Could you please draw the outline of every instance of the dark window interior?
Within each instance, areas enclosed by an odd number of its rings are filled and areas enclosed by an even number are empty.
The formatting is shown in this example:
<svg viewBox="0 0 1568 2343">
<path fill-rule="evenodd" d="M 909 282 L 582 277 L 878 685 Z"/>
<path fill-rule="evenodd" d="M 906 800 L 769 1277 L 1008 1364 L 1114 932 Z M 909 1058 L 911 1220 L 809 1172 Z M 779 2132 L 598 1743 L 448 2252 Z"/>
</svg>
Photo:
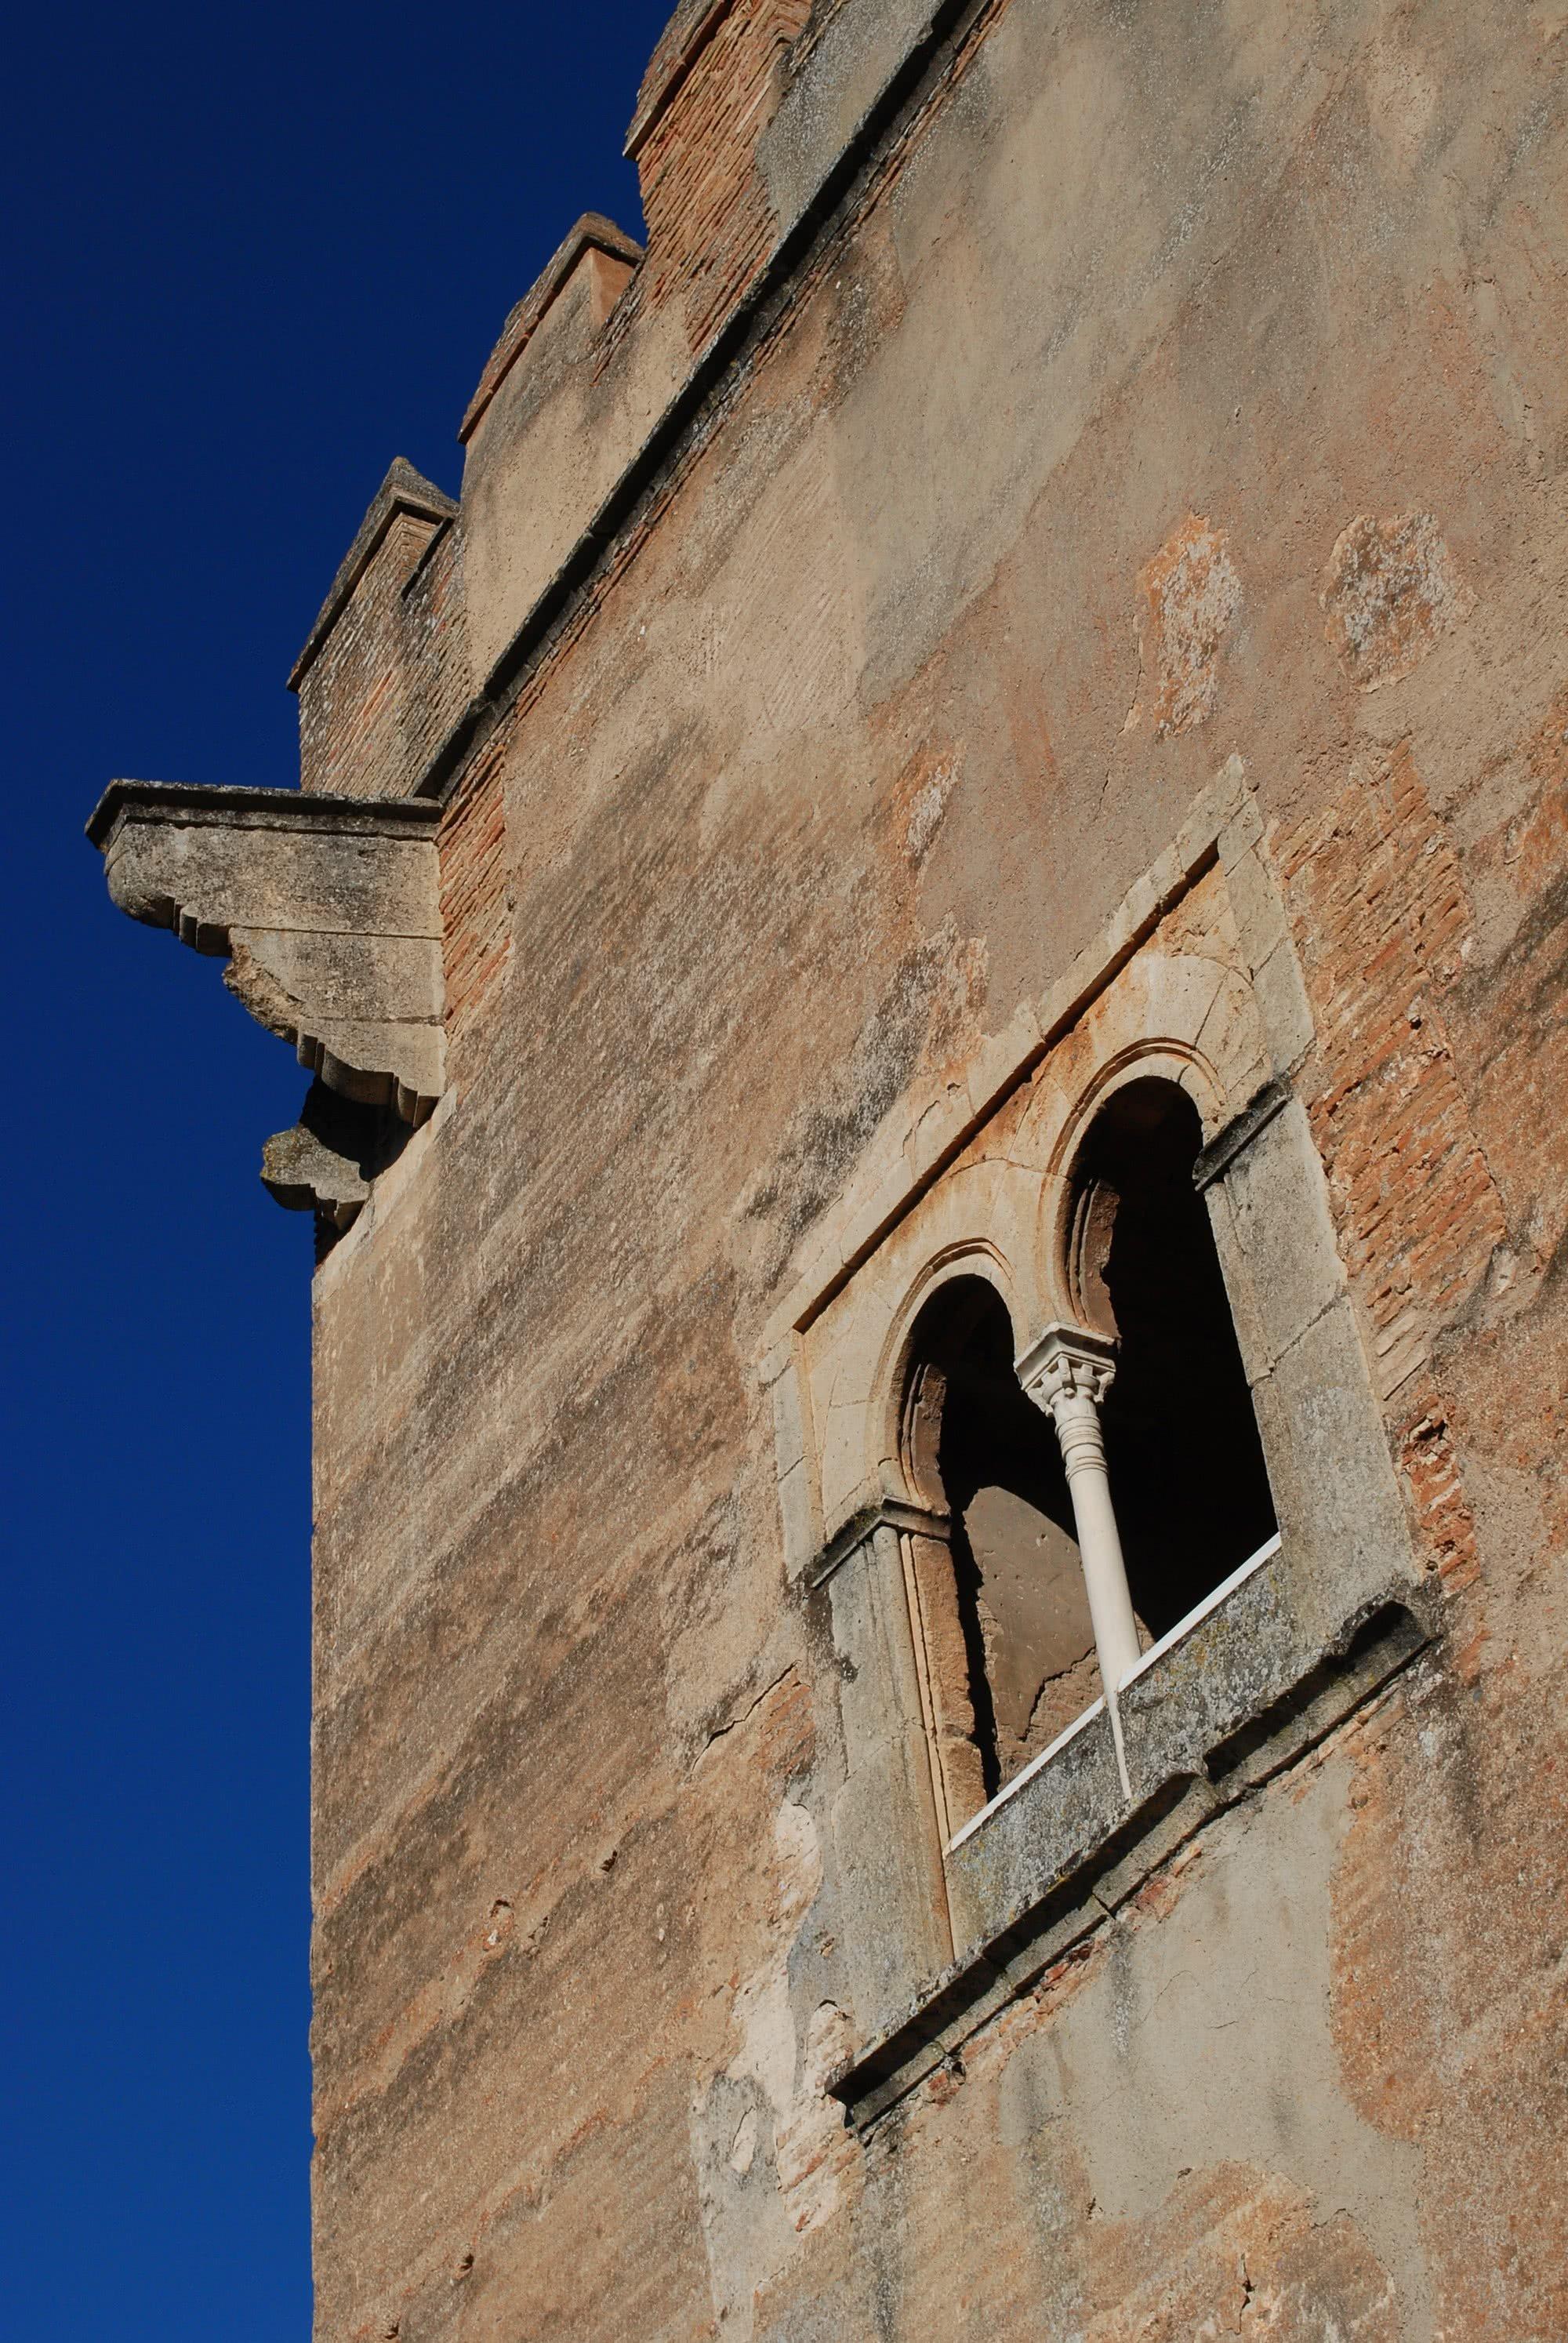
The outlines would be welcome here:
<svg viewBox="0 0 1568 2343">
<path fill-rule="evenodd" d="M 1119 1091 L 1093 1123 L 1074 1169 L 1070 1265 L 1079 1318 L 1118 1337 L 1117 1370 L 1102 1410 L 1108 1467 L 1134 1610 L 1145 1646 L 1173 1627 L 1273 1534 L 1275 1523 L 1264 1460 L 1205 1204 L 1191 1181 L 1201 1134 L 1196 1109 L 1174 1084 L 1145 1079 Z M 941 1287 L 918 1322 L 904 1424 L 914 1484 L 950 1515 L 953 1582 L 948 1634 L 961 1638 L 974 1736 L 988 1798 L 1080 1715 L 1101 1690 L 1070 1503 L 1054 1429 L 1016 1379 L 1014 1330 L 1000 1295 L 981 1277 L 962 1277 Z"/>
<path fill-rule="evenodd" d="M 1066 1481 L 1052 1426 L 1020 1388 L 1014 1369 L 1015 1339 L 1007 1309 L 990 1283 L 965 1277 L 942 1287 L 917 1331 L 928 1478 L 933 1465 L 952 1524 L 952 1558 L 986 1795 L 991 1795 L 1097 1696 L 1101 1684 Z"/>
<path fill-rule="evenodd" d="M 1276 1523 L 1263 1454 L 1204 1201 L 1191 1182 L 1202 1134 L 1196 1109 L 1174 1083 L 1145 1079 L 1117 1091 L 1092 1126 L 1076 1167 L 1075 1266 L 1084 1315 L 1119 1337 L 1117 1370 L 1102 1412 L 1108 1464 L 1134 1609 L 1156 1638 L 1167 1632 L 1274 1534 Z"/>
</svg>

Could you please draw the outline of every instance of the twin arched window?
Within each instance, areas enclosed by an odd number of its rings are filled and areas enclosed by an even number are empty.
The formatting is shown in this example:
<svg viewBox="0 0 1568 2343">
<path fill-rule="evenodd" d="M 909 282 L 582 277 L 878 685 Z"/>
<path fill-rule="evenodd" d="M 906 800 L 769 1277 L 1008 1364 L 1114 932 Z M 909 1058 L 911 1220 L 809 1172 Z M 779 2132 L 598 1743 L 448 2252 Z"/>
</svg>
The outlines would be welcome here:
<svg viewBox="0 0 1568 2343">
<path fill-rule="evenodd" d="M 950 1826 L 984 1805 L 1078 1718 L 1136 1654 L 1174 1629 L 1274 1534 L 1275 1519 L 1263 1453 L 1206 1207 L 1192 1178 L 1202 1134 L 1192 1101 L 1171 1081 L 1143 1077 L 1117 1090 L 1091 1126 L 1072 1167 L 1064 1271 L 1076 1323 L 1051 1330 L 1052 1355 L 1088 1360 L 1103 1464 L 1081 1395 L 1064 1406 L 1059 1374 L 1020 1382 L 1018 1334 L 995 1286 L 966 1274 L 942 1283 L 915 1321 L 903 1406 L 904 1471 L 921 1503 L 950 1523 L 945 1546 L 925 1540 L 913 1589 L 926 1650 L 931 1718 L 942 1762 Z"/>
</svg>

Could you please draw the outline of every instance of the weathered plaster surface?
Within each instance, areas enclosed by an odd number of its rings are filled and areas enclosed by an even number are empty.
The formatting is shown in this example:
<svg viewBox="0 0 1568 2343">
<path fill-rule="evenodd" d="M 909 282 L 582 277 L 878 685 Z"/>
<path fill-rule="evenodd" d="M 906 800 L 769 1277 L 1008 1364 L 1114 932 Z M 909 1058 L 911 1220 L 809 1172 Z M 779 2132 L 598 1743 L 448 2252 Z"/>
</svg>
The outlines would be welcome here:
<svg viewBox="0 0 1568 2343">
<path fill-rule="evenodd" d="M 321 2333 L 1553 2335 L 1563 2207 L 1544 2172 L 1552 1999 L 1523 1946 L 1505 1954 L 1510 2026 L 1379 2047 L 1392 2016 L 1459 1976 L 1479 1924 L 1461 1882 L 1551 1863 L 1553 1780 L 1522 1695 L 1562 1644 L 1561 1568 L 1541 1480 L 1553 1427 L 1539 1411 L 1499 1412 L 1500 1373 L 1546 1388 L 1561 1153 L 1493 1072 L 1529 980 L 1503 973 L 1559 865 L 1543 828 L 1567 538 L 1561 513 L 1561 40 L 1531 14 L 1439 7 L 1182 12 L 1012 5 L 991 17 L 584 619 L 539 666 L 488 753 L 503 809 L 510 958 L 452 1030 L 457 1096 L 317 1277 L 317 2160 Z M 1227 1071 L 1225 1111 L 1285 1071 L 1327 1171 L 1322 1230 L 1307 1248 L 1270 1216 L 1270 1155 L 1230 1185 L 1236 1241 L 1276 1252 L 1277 1342 L 1256 1363 L 1298 1416 L 1316 1376 L 1359 1374 L 1382 1410 L 1419 1556 L 1458 1486 L 1473 1572 L 1421 1708 L 1386 1694 L 1370 1743 L 1288 1774 L 1190 1841 L 1061 1974 L 859 2142 L 822 2088 L 865 2003 L 879 1931 L 933 1890 L 920 1847 L 849 1875 L 920 1734 L 869 1745 L 880 1708 L 857 1710 L 809 1608 L 788 1592 L 776 1476 L 798 1471 L 804 1522 L 830 1528 L 805 1442 L 781 1460 L 764 1363 L 788 1337 L 793 1299 L 872 1228 L 1028 1059 L 1079 959 L 1239 754 L 1251 827 L 1221 842 L 1214 933 L 1094 1012 L 1175 1026 Z M 597 325 L 558 301 L 544 339 L 508 375 L 470 451 L 469 637 L 494 656 L 689 359 L 669 311 Z M 1356 776 L 1408 759 L 1477 940 L 1430 942 L 1447 899 L 1431 857 L 1398 879 L 1400 946 L 1422 964 L 1408 1095 L 1422 1069 L 1464 1114 L 1493 1182 L 1387 1190 L 1405 1256 L 1401 1341 L 1423 1382 L 1392 1388 L 1378 1348 L 1391 1232 L 1363 1185 L 1389 1127 L 1367 1069 L 1387 892 L 1346 907 L 1332 889 L 1368 872 Z M 1432 1782 L 1421 1721 L 1485 1701 L 1494 1756 L 1516 1769 L 1505 1825 L 1459 1817 L 1464 1766 L 1442 1775 L 1449 1832 L 1422 1894 Z M 873 0 L 848 0 L 763 136 L 774 185 L 830 39 L 876 49 Z M 1017 1214 L 1000 1190 L 975 1205 L 1035 1282 L 1047 1145 Z M 1446 2138 L 1445 2112 L 1503 2092 L 1485 2154 Z M 1458 1214 L 1465 1248 L 1437 1275 L 1419 1232 Z M 1316 1471 L 1332 1487 L 1343 1452 L 1331 1409 Z M 503 1900 L 515 1916 L 493 1953 L 485 1932 Z"/>
<path fill-rule="evenodd" d="M 440 781 L 447 1088 L 317 1272 L 315 1808 L 317 2334 L 447 2343 L 489 2338 L 1346 2338 L 1390 2343 L 1558 2343 L 1568 2328 L 1563 2122 L 1564 1156 L 1563 1131 L 1568 468 L 1568 26 L 1555 9 L 1353 0 L 1181 7 L 1030 0 L 957 11 L 839 0 L 770 65 L 741 153 L 719 156 L 750 244 L 648 253 L 620 291 L 583 275 L 562 287 L 471 435 L 463 503 L 397 590 L 401 729 L 387 795 Z M 1266 1441 L 1325 1622 L 1344 1576 L 1402 1570 L 1436 1639 L 1381 1691 L 1186 1805 L 1097 1883 L 1094 1923 L 1001 1986 L 958 2050 L 859 2132 L 826 2087 L 894 1985 L 952 1955 L 936 1826 L 892 1831 L 930 1771 L 897 1550 L 811 1594 L 808 1562 L 876 1474 L 864 1430 L 923 1223 L 966 1216 L 1007 1261 L 1024 1316 L 1049 1304 L 1051 1147 L 1108 1032 L 1188 1049 L 1211 1137 L 1272 1081 L 1289 1098 L 1209 1197 Z M 719 285 L 774 303 L 711 371 L 692 305 Z M 678 437 L 588 542 L 658 422 L 690 394 Z M 856 180 L 808 216 L 851 131 L 869 122 Z"/>
</svg>

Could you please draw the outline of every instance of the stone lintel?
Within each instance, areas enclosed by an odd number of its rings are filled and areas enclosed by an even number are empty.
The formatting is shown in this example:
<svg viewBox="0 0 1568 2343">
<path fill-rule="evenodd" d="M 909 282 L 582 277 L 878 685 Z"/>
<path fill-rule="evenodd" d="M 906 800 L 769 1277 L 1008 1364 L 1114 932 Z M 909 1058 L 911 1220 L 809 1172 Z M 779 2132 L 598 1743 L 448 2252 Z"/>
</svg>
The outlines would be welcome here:
<svg viewBox="0 0 1568 2343">
<path fill-rule="evenodd" d="M 119 780 L 110 783 L 87 825 L 87 837 L 103 851 L 110 896 L 130 917 L 175 932 L 197 951 L 229 960 L 226 980 L 237 998 L 337 1094 L 367 1106 L 390 1106 L 411 1125 L 428 1115 L 443 1087 L 444 985 L 436 831 L 439 809 L 427 800 L 342 799 L 286 789 L 231 789 Z"/>
</svg>

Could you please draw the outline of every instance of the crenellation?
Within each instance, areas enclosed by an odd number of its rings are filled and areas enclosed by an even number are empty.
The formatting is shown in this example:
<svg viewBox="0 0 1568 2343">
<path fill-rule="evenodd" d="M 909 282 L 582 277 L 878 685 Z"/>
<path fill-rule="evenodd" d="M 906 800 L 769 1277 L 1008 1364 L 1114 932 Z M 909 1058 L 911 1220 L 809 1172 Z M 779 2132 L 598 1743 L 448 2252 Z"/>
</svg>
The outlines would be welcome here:
<svg viewBox="0 0 1568 2343">
<path fill-rule="evenodd" d="M 407 796 L 421 778 L 435 738 L 467 695 L 457 538 L 452 527 L 458 507 L 400 458 L 393 463 L 348 552 L 288 680 L 300 700 L 301 787 L 328 794 Z"/>
<path fill-rule="evenodd" d="M 466 445 L 475 437 L 503 383 L 526 355 L 558 305 L 583 307 L 590 331 L 604 326 L 641 259 L 644 248 L 600 214 L 588 213 L 579 217 L 535 282 L 510 312 L 460 425 L 457 437 Z"/>
<path fill-rule="evenodd" d="M 656 57 L 626 148 L 637 163 L 649 242 L 648 307 L 680 300 L 691 348 L 699 350 L 750 285 L 777 235 L 777 220 L 756 160 L 756 146 L 782 95 L 782 71 L 789 50 L 809 19 L 809 0 L 712 0 L 710 6 L 678 10 L 675 25 L 690 15 L 690 29 L 662 71 Z"/>
</svg>

